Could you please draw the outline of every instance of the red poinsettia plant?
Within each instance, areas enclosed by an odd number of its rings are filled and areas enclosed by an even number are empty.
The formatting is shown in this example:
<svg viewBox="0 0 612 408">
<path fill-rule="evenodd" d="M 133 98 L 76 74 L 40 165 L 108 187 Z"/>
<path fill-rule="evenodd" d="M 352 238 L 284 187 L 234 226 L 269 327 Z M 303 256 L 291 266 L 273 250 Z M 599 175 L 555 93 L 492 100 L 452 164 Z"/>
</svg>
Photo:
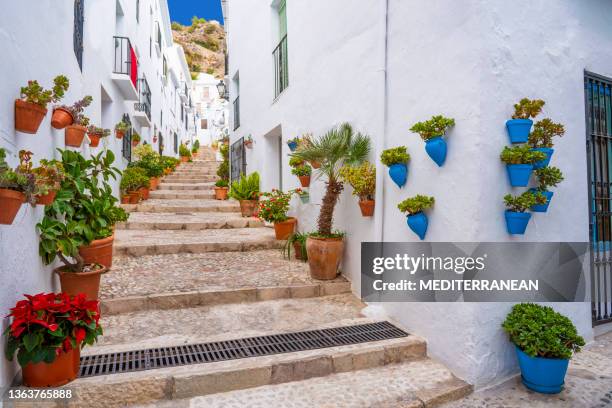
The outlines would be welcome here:
<svg viewBox="0 0 612 408">
<path fill-rule="evenodd" d="M 15 307 L 10 310 L 11 324 L 4 333 L 7 337 L 5 352 L 7 359 L 12 360 L 16 352 L 19 365 L 24 366 L 29 363 L 52 362 L 62 351 L 67 352 L 78 347 L 82 348 L 86 345 L 92 345 L 102 333 L 102 329 L 99 323 L 99 302 L 87 300 L 84 294 L 80 294 L 73 297 L 63 293 L 43 293 L 35 295 L 24 295 L 26 299 L 18 301 Z"/>
</svg>

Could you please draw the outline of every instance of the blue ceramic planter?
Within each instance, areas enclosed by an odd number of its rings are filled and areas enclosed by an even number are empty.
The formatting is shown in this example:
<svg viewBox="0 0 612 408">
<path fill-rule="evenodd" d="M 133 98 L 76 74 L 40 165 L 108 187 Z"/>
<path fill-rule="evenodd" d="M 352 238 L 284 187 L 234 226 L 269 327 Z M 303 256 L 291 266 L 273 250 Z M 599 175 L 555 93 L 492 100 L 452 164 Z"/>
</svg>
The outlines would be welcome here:
<svg viewBox="0 0 612 408">
<path fill-rule="evenodd" d="M 561 359 L 552 359 L 537 357 L 531 357 L 515 346 L 519 364 L 521 370 L 522 382 L 528 388 L 534 391 L 547 394 L 554 394 L 559 393 L 563 389 L 564 381 L 568 366 L 569 360 Z"/>
<path fill-rule="evenodd" d="M 550 204 L 550 202 L 554 193 L 550 191 L 544 191 L 539 193 L 543 194 L 546 198 L 547 200 L 545 204 L 537 204 L 531 207 L 532 212 L 539 212 L 543 213 L 547 212 L 547 210 Z M 539 190 L 533 189 L 528 190 L 535 194 L 539 192 L 537 191 Z"/>
<path fill-rule="evenodd" d="M 407 164 L 403 163 L 397 163 L 390 166 L 388 171 L 391 178 L 400 188 L 404 186 L 406 182 L 407 178 L 408 171 Z"/>
<path fill-rule="evenodd" d="M 523 235 L 525 232 L 529 221 L 531 217 L 531 213 L 521 212 L 516 212 L 505 210 L 505 216 L 508 234 L 514 234 Z"/>
<path fill-rule="evenodd" d="M 428 217 L 422 212 L 412 215 L 407 215 L 407 224 L 411 230 L 417 234 L 422 241 L 426 234 L 428 226 Z"/>
<path fill-rule="evenodd" d="M 533 165 L 529 164 L 508 164 L 506 166 L 509 179 L 511 186 L 516 187 L 525 187 L 528 183 L 533 170 Z"/>
<path fill-rule="evenodd" d="M 300 195 L 300 199 L 303 204 L 305 204 L 309 203 L 310 199 L 309 195 Z"/>
<path fill-rule="evenodd" d="M 546 154 L 546 159 L 536 162 L 533 164 L 534 169 L 539 169 L 548 166 L 550 162 L 553 152 L 554 154 L 554 149 L 550 148 L 533 148 L 532 151 L 537 151 L 542 152 Z"/>
<path fill-rule="evenodd" d="M 511 144 L 512 143 L 523 143 L 527 142 L 531 128 L 533 124 L 533 121 L 529 119 L 511 119 L 506 122 L 506 125 Z"/>
<path fill-rule="evenodd" d="M 445 141 L 442 136 L 437 136 L 426 141 L 425 149 L 428 154 L 437 165 L 441 167 L 444 163 L 446 158 L 447 152 L 447 145 Z"/>
<path fill-rule="evenodd" d="M 296 150 L 298 146 L 297 142 L 293 141 L 289 142 L 287 142 L 288 147 L 289 147 L 292 152 Z"/>
</svg>

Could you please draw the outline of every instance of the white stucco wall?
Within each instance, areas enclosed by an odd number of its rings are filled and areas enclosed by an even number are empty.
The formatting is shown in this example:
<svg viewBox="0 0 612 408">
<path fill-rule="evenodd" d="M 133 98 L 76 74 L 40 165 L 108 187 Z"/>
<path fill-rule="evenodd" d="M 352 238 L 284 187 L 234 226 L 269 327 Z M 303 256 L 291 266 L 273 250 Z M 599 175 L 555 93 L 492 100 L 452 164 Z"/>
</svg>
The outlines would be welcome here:
<svg viewBox="0 0 612 408">
<path fill-rule="evenodd" d="M 418 238 L 405 225 L 405 216 L 397 210 L 397 203 L 409 196 L 423 194 L 436 196 L 436 206 L 429 214 L 428 241 L 588 241 L 588 218 L 583 79 L 585 69 L 612 77 L 611 25 L 612 7 L 605 1 L 578 3 L 567 0 L 511 3 L 470 1 L 460 2 L 444 1 L 427 4 L 392 0 L 388 1 L 386 120 L 382 106 L 381 90 L 385 91 L 381 52 L 384 48 L 384 30 L 380 1 L 362 1 L 357 8 L 349 1 L 287 2 L 289 61 L 289 87 L 274 103 L 273 60 L 261 50 L 273 50 L 278 42 L 275 12 L 271 4 L 234 0 L 228 1 L 233 25 L 229 35 L 230 79 L 239 75 L 239 89 L 232 83 L 230 102 L 240 95 L 241 125 L 232 135 L 232 141 L 252 133 L 255 147 L 247 152 L 248 171 L 260 171 L 263 189 L 278 187 L 277 136 L 282 134 L 282 188 L 286 190 L 300 185 L 288 168 L 286 140 L 309 131 L 318 136 L 341 121 L 350 121 L 356 129 L 371 134 L 374 150 L 371 157 L 376 163 L 381 149 L 405 144 L 412 156 L 407 186 L 400 190 L 393 184 L 380 164 L 376 214 L 373 219 L 363 218 L 348 186 L 335 212 L 335 226 L 348 232 L 343 269 L 356 294 L 360 294 L 360 242 L 369 240 L 414 241 Z M 513 350 L 499 326 L 512 305 L 507 303 L 471 304 L 382 303 L 377 305 L 412 332 L 426 337 L 431 355 L 441 360 L 463 378 L 478 386 L 489 384 L 517 372 Z M 556 141 L 552 164 L 561 168 L 565 175 L 547 214 L 534 214 L 525 237 L 511 237 L 505 231 L 503 195 L 525 190 L 510 188 L 499 154 L 508 141 L 504 123 L 512 115 L 512 105 L 522 97 L 546 99 L 543 116 L 566 124 L 566 136 Z M 449 154 L 445 166 L 439 169 L 428 157 L 420 138 L 408 130 L 412 124 L 436 114 L 454 117 L 457 124 L 448 137 Z M 295 201 L 291 212 L 299 217 L 300 230 L 314 230 L 324 185 L 317 180 L 311 184 L 311 204 L 303 205 Z M 554 304 L 555 308 L 570 317 L 588 340 L 593 337 L 588 303 Z"/>
</svg>

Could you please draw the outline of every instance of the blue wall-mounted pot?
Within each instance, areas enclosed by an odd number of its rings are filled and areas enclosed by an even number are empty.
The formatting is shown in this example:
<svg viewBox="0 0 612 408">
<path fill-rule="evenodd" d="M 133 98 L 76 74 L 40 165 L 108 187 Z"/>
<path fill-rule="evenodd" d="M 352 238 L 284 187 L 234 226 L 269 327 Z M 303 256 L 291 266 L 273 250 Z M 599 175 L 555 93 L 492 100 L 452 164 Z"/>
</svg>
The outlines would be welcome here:
<svg viewBox="0 0 612 408">
<path fill-rule="evenodd" d="M 287 142 L 288 147 L 289 147 L 292 152 L 296 150 L 298 146 L 297 142 L 293 141 L 289 141 L 291 142 Z"/>
<path fill-rule="evenodd" d="M 528 119 L 511 119 L 506 122 L 506 126 L 511 143 L 523 143 L 527 142 L 533 122 L 532 120 Z"/>
<path fill-rule="evenodd" d="M 422 212 L 412 215 L 407 215 L 407 224 L 411 230 L 417 234 L 422 241 L 426 234 L 428 226 L 428 217 Z"/>
<path fill-rule="evenodd" d="M 447 152 L 447 146 L 446 142 L 442 136 L 437 136 L 426 141 L 425 149 L 428 154 L 437 165 L 441 167 L 444 163 L 446 158 Z"/>
<path fill-rule="evenodd" d="M 309 195 L 307 194 L 303 195 L 300 195 L 300 199 L 302 203 L 306 204 L 309 203 L 310 199 Z"/>
<path fill-rule="evenodd" d="M 529 164 L 507 164 L 506 166 L 509 179 L 511 186 L 516 187 L 525 187 L 528 183 L 533 170 L 533 165 Z"/>
<path fill-rule="evenodd" d="M 550 191 L 541 191 L 540 193 L 544 195 L 545 196 L 547 200 L 545 204 L 537 204 L 531 207 L 532 212 L 547 212 L 547 210 L 550 204 L 550 202 L 554 193 Z M 530 191 L 534 194 L 538 193 L 538 190 L 534 189 L 530 189 L 529 191 Z"/>
<path fill-rule="evenodd" d="M 531 357 L 515 346 L 516 351 L 521 372 L 522 382 L 528 388 L 534 391 L 547 394 L 554 394 L 559 393 L 563 389 L 564 381 L 568 366 L 570 360 L 564 359 L 553 359 L 538 357 Z"/>
<path fill-rule="evenodd" d="M 516 212 L 505 210 L 505 216 L 508 234 L 517 234 L 521 235 L 525 233 L 528 223 L 531 217 L 531 213 L 523 212 Z"/>
<path fill-rule="evenodd" d="M 543 147 L 541 148 L 533 148 L 532 151 L 538 151 L 546 154 L 546 158 L 543 160 L 534 163 L 533 165 L 534 169 L 539 169 L 548 166 L 550 162 L 553 152 L 554 154 L 554 149 L 550 148 Z"/>
<path fill-rule="evenodd" d="M 400 188 L 404 186 L 407 180 L 408 170 L 406 163 L 397 163 L 390 166 L 388 171 L 391 178 Z"/>
</svg>

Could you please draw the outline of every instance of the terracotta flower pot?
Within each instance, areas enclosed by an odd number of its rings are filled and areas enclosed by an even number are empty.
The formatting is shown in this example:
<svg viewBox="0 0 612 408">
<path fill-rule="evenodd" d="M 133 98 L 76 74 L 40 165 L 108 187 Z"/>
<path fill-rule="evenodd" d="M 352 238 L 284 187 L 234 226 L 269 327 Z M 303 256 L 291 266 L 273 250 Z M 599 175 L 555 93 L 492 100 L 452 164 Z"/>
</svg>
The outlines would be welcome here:
<svg viewBox="0 0 612 408">
<path fill-rule="evenodd" d="M 109 237 L 92 241 L 90 245 L 79 247 L 79 254 L 83 257 L 85 264 L 92 264 L 99 263 L 107 268 L 111 268 L 112 264 L 113 245 L 114 239 L 114 234 Z"/>
<path fill-rule="evenodd" d="M 8 189 L 0 189 L 0 224 L 8 225 L 12 224 L 22 204 L 25 200 L 25 195 L 24 193 Z"/>
<path fill-rule="evenodd" d="M 150 192 L 149 188 L 141 187 L 137 190 L 140 195 L 142 200 L 148 200 L 149 198 L 149 192 Z"/>
<path fill-rule="evenodd" d="M 150 190 L 156 190 L 159 184 L 159 178 L 157 177 L 151 177 L 150 180 Z"/>
<path fill-rule="evenodd" d="M 130 195 L 128 194 L 126 194 L 121 196 L 121 204 L 129 204 L 130 202 Z"/>
<path fill-rule="evenodd" d="M 115 133 L 116 138 L 118 139 L 122 139 L 125 135 L 125 131 L 121 130 L 116 130 Z"/>
<path fill-rule="evenodd" d="M 229 188 L 227 187 L 214 187 L 215 195 L 215 199 L 220 200 L 226 200 L 228 195 L 228 192 Z"/>
<path fill-rule="evenodd" d="M 80 348 L 77 347 L 67 352 L 61 351 L 52 363 L 31 363 L 27 364 L 22 368 L 23 384 L 28 387 L 42 388 L 43 387 L 58 387 L 73 381 L 77 377 L 80 365 Z"/>
<path fill-rule="evenodd" d="M 247 142 L 246 140 L 244 143 L 244 145 L 245 147 L 250 149 L 251 147 L 252 149 L 253 142 L 251 141 Z"/>
<path fill-rule="evenodd" d="M 53 111 L 51 122 L 52 127 L 56 129 L 63 129 L 67 126 L 72 125 L 74 120 L 72 113 L 66 109 L 61 107 L 57 107 Z"/>
<path fill-rule="evenodd" d="M 99 144 L 101 137 L 101 135 L 97 133 L 88 133 L 88 134 L 90 141 L 90 147 L 97 147 Z"/>
<path fill-rule="evenodd" d="M 239 200 L 242 217 L 252 217 L 254 214 L 255 210 L 258 205 L 258 200 Z"/>
<path fill-rule="evenodd" d="M 36 195 L 36 202 L 38 205 L 42 205 L 46 206 L 51 205 L 54 201 L 57 192 L 56 191 L 52 191 L 44 195 Z"/>
<path fill-rule="evenodd" d="M 299 176 L 299 179 L 302 187 L 304 188 L 309 187 L 311 178 L 310 174 L 306 176 Z"/>
<path fill-rule="evenodd" d="M 315 169 L 316 169 L 320 168 L 321 164 L 318 162 L 314 161 L 310 161 L 310 165 Z"/>
<path fill-rule="evenodd" d="M 61 287 L 61 291 L 71 296 L 74 296 L 80 293 L 85 294 L 88 300 L 97 300 L 99 291 L 100 281 L 101 275 L 109 270 L 104 266 L 89 272 L 82 272 L 76 273 L 67 271 L 65 266 L 57 268 L 53 271 L 59 275 Z"/>
<path fill-rule="evenodd" d="M 140 202 L 141 196 L 139 192 L 135 191 L 131 192 L 128 193 L 128 194 L 130 198 L 130 201 L 129 199 L 130 204 L 137 204 Z"/>
<path fill-rule="evenodd" d="M 140 142 L 136 140 L 132 140 L 131 143 L 133 147 L 136 147 L 139 143 Z"/>
<path fill-rule="evenodd" d="M 66 146 L 80 147 L 85 136 L 86 127 L 79 125 L 70 125 L 65 128 L 65 142 Z"/>
<path fill-rule="evenodd" d="M 39 105 L 26 102 L 18 98 L 15 102 L 15 130 L 25 133 L 32 134 L 36 133 L 47 112 L 47 109 Z"/>
<path fill-rule="evenodd" d="M 343 238 L 328 238 L 308 237 L 306 242 L 307 254 L 311 277 L 315 279 L 324 280 L 330 280 L 336 278 L 339 265 L 342 259 L 343 249 Z"/>
<path fill-rule="evenodd" d="M 277 240 L 286 240 L 294 231 L 297 225 L 297 219 L 293 217 L 289 217 L 286 221 L 274 223 L 275 236 Z"/>
<path fill-rule="evenodd" d="M 361 200 L 360 199 L 359 204 L 361 210 L 362 216 L 367 217 L 373 216 L 375 205 L 375 200 Z"/>
<path fill-rule="evenodd" d="M 293 242 L 293 244 L 295 255 L 295 259 L 298 260 L 303 260 L 302 253 L 302 244 L 299 242 Z"/>
<path fill-rule="evenodd" d="M 180 159 L 182 163 L 188 162 L 190 158 L 188 157 L 190 156 L 180 156 Z"/>
</svg>

